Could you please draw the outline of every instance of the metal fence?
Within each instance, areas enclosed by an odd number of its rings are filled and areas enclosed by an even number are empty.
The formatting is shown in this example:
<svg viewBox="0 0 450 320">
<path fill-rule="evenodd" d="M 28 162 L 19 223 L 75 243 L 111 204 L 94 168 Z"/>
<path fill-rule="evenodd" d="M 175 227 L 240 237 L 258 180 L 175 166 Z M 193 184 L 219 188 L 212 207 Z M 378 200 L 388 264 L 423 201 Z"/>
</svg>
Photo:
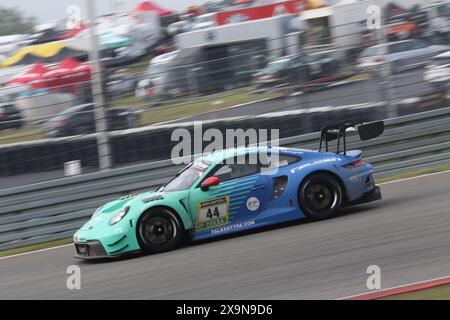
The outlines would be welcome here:
<svg viewBox="0 0 450 320">
<path fill-rule="evenodd" d="M 131 192 L 140 192 L 153 189 L 179 170 L 181 166 L 173 166 L 171 159 L 102 172 L 89 174 L 18 187 L 0 190 L 0 250 L 69 237 L 84 223 L 88 220 L 95 208 L 106 202 Z M 362 149 L 366 160 L 370 161 L 375 167 L 376 177 L 383 177 L 421 168 L 450 163 L 450 107 L 391 119 L 385 121 L 386 131 L 381 137 L 367 142 L 357 141 L 355 137 L 348 139 L 350 149 Z M 282 139 L 279 145 L 315 149 L 318 145 L 319 133 L 314 133 Z"/>
</svg>

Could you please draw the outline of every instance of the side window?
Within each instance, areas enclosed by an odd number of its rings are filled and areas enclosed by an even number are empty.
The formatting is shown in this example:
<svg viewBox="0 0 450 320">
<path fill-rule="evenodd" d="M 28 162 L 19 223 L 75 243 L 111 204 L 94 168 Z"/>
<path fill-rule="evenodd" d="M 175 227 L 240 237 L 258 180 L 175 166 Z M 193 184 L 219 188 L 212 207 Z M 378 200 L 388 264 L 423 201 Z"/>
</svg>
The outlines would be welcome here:
<svg viewBox="0 0 450 320">
<path fill-rule="evenodd" d="M 222 164 L 214 174 L 214 176 L 218 177 L 221 181 L 226 181 L 243 177 L 259 173 L 259 166 L 256 164 L 239 164 L 237 163 L 233 164 Z"/>
<path fill-rule="evenodd" d="M 15 110 L 13 106 L 11 105 L 6 105 L 2 108 L 4 109 L 3 112 L 7 114 L 14 114 L 15 112 Z"/>
<path fill-rule="evenodd" d="M 301 161 L 301 158 L 296 156 L 290 155 L 280 154 L 278 157 L 277 162 L 272 162 L 266 165 L 261 165 L 261 172 L 265 172 L 271 170 L 284 167 L 295 163 Z"/>
<path fill-rule="evenodd" d="M 212 174 L 214 176 L 218 177 L 222 181 L 226 181 L 259 173 L 259 167 L 260 167 L 257 163 L 255 164 L 248 163 L 248 161 L 243 162 L 243 159 L 238 158 L 234 158 L 233 161 L 226 160 L 224 164 L 218 165 Z"/>
<path fill-rule="evenodd" d="M 398 44 L 393 44 L 389 46 L 389 53 L 392 54 L 398 53 L 403 51 L 403 47 L 402 43 L 396 43 Z"/>
<path fill-rule="evenodd" d="M 411 47 L 413 47 L 410 49 L 422 49 L 426 47 L 427 45 L 423 42 L 418 40 L 414 40 L 410 42 Z"/>
<path fill-rule="evenodd" d="M 95 115 L 94 111 L 93 106 L 88 106 L 78 111 L 78 114 L 71 115 L 73 116 L 71 117 L 76 117 L 82 121 L 94 121 L 95 119 Z"/>
<path fill-rule="evenodd" d="M 230 165 L 224 164 L 226 165 L 220 165 L 219 167 L 213 175 L 219 178 L 221 182 L 222 181 L 226 181 L 231 179 L 231 175 L 232 169 Z"/>
<path fill-rule="evenodd" d="M 300 56 L 296 56 L 292 57 L 291 61 L 292 65 L 299 65 L 301 63 L 301 59 Z"/>
</svg>

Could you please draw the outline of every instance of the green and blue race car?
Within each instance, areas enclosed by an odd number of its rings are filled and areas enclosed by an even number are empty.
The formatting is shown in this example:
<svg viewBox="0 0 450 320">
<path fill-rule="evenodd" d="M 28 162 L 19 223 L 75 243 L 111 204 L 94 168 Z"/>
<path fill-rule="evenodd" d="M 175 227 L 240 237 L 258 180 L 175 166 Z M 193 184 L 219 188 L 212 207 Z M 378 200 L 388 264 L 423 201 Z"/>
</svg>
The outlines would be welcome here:
<svg viewBox="0 0 450 320">
<path fill-rule="evenodd" d="M 335 217 L 342 207 L 381 199 L 381 194 L 373 179 L 373 167 L 361 158 L 362 152 L 357 150 L 346 151 L 345 134 L 350 125 L 337 127 L 328 127 L 322 131 L 321 140 L 325 141 L 326 152 L 290 148 L 244 147 L 216 152 L 197 159 L 156 190 L 127 196 L 108 203 L 97 209 L 89 221 L 74 234 L 74 242 L 77 253 L 75 257 L 86 258 L 116 257 L 127 253 L 141 251 L 155 253 L 173 249 L 184 239 L 199 240 L 303 218 L 318 220 Z M 357 128 L 363 141 L 382 133 L 380 125 L 353 125 L 352 128 Z M 338 149 L 336 153 L 328 152 L 328 141 L 338 139 Z M 273 161 L 247 161 L 251 158 L 259 159 L 261 154 L 270 155 Z M 344 151 L 339 150 L 340 137 L 344 137 Z"/>
</svg>

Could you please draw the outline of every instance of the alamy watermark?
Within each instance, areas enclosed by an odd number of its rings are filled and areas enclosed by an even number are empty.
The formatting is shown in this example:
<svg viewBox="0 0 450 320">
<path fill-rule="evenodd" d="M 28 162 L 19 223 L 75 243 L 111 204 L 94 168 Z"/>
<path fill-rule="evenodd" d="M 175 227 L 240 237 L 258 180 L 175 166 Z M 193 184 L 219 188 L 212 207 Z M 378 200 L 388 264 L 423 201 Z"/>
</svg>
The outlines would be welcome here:
<svg viewBox="0 0 450 320">
<path fill-rule="evenodd" d="M 212 153 L 222 152 L 223 150 L 244 147 L 257 147 L 259 152 L 253 153 L 249 153 L 249 157 L 230 157 L 225 159 L 227 164 L 232 164 L 236 161 L 237 164 L 257 164 L 270 165 L 278 162 L 278 152 L 271 152 L 272 148 L 279 148 L 279 129 L 256 129 L 252 128 L 246 129 L 239 128 L 235 129 L 227 129 L 223 132 L 216 128 L 210 128 L 203 131 L 202 121 L 195 121 L 193 127 L 193 134 L 187 128 L 178 128 L 173 131 L 171 135 L 171 140 L 178 143 L 172 148 L 171 155 L 172 162 L 177 165 L 182 164 L 188 164 L 197 158 Z"/>
<path fill-rule="evenodd" d="M 380 30 L 382 27 L 382 17 L 381 8 L 377 5 L 370 5 L 369 7 L 368 5 L 366 12 L 367 16 L 366 25 L 369 31 L 370 30 Z"/>
<path fill-rule="evenodd" d="M 366 273 L 370 275 L 367 279 L 366 284 L 367 288 L 370 290 L 377 290 L 381 289 L 381 270 L 379 266 L 375 265 L 371 265 L 367 267 L 366 272 Z"/>
<path fill-rule="evenodd" d="M 81 288 L 81 270 L 79 266 L 75 265 L 69 265 L 66 270 L 66 274 L 70 275 L 66 278 L 66 286 L 68 290 L 80 290 Z"/>
</svg>

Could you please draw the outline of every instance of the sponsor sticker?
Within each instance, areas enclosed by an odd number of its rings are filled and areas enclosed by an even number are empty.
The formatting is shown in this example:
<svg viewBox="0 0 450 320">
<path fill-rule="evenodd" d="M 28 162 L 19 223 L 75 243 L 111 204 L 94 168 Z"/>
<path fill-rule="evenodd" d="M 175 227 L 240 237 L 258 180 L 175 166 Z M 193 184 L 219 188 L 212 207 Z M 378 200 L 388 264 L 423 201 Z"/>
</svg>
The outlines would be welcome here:
<svg viewBox="0 0 450 320">
<path fill-rule="evenodd" d="M 254 197 L 251 197 L 247 200 L 246 205 L 248 210 L 252 211 L 256 211 L 258 210 L 260 206 L 260 202 L 258 198 Z"/>
<path fill-rule="evenodd" d="M 251 220 L 243 222 L 234 224 L 233 224 L 216 228 L 211 230 L 211 233 L 212 235 L 217 234 L 234 231 L 249 227 L 255 225 L 255 221 L 254 220 Z"/>
<path fill-rule="evenodd" d="M 196 229 L 197 231 L 209 229 L 218 227 L 229 223 L 229 196 L 224 197 L 218 198 L 211 200 L 199 203 L 197 206 L 197 220 Z"/>
</svg>

